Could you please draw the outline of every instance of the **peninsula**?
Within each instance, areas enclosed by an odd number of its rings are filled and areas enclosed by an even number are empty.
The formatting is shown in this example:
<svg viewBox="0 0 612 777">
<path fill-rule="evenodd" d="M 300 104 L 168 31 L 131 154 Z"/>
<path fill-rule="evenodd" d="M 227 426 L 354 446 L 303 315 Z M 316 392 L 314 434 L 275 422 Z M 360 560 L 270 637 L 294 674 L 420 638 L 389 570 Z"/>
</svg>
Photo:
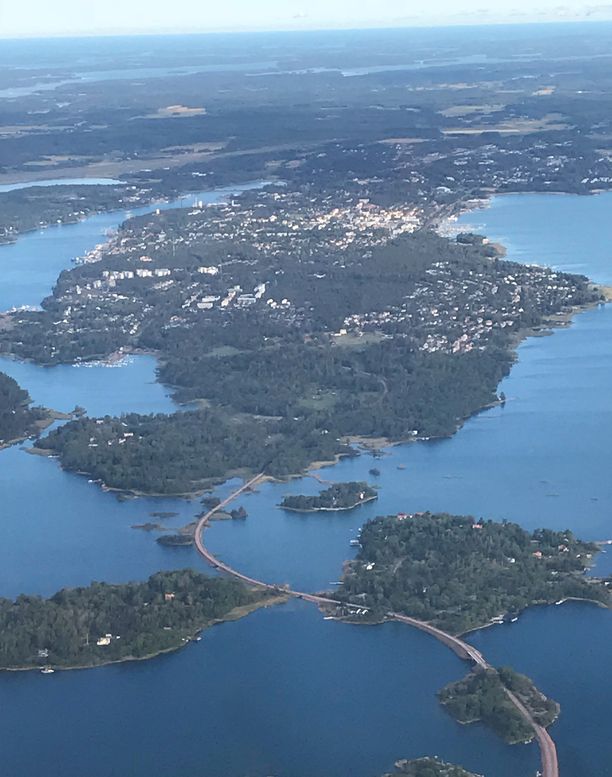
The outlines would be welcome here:
<svg viewBox="0 0 612 777">
<path fill-rule="evenodd" d="M 284 498 L 280 505 L 284 510 L 299 512 L 306 512 L 341 511 L 350 510 L 377 499 L 378 495 L 377 491 L 365 482 L 349 482 L 334 484 L 317 495 L 313 496 L 299 495 L 291 495 Z"/>
<path fill-rule="evenodd" d="M 47 364 L 83 362 L 115 353 L 146 350 L 160 357 L 159 380 L 174 387 L 178 401 L 193 402 L 198 409 L 172 414 L 77 419 L 48 435 L 40 445 L 58 456 L 65 469 L 85 473 L 110 488 L 135 493 L 178 495 L 198 493 L 230 477 L 263 472 L 275 478 L 301 473 L 312 463 L 355 453 L 351 439 L 407 441 L 452 435 L 473 413 L 498 402 L 498 385 L 512 367 L 517 343 L 525 333 L 548 325 L 555 315 L 600 302 L 602 295 L 585 277 L 502 260 L 485 241 L 460 242 L 423 229 L 418 209 L 367 204 L 353 194 L 334 195 L 333 209 L 324 197 L 311 202 L 310 191 L 273 186 L 243 195 L 231 206 L 166 211 L 128 220 L 113 239 L 64 272 L 41 311 L 14 312 L 0 331 L 0 351 Z"/>
<path fill-rule="evenodd" d="M 0 449 L 38 433 L 52 422 L 53 416 L 50 412 L 44 409 L 31 406 L 31 399 L 27 391 L 19 387 L 16 381 L 0 371 Z"/>
</svg>

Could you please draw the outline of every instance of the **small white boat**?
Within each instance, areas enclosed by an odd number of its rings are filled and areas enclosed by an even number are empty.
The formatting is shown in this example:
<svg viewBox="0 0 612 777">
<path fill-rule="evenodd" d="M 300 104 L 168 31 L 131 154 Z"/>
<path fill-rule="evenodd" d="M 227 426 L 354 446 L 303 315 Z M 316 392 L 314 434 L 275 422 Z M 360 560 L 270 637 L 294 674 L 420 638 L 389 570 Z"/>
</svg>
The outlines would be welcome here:
<svg viewBox="0 0 612 777">
<path fill-rule="evenodd" d="M 51 674 L 55 672 L 55 670 L 50 667 L 46 667 L 42 669 L 41 668 L 41 673 L 44 674 Z"/>
</svg>

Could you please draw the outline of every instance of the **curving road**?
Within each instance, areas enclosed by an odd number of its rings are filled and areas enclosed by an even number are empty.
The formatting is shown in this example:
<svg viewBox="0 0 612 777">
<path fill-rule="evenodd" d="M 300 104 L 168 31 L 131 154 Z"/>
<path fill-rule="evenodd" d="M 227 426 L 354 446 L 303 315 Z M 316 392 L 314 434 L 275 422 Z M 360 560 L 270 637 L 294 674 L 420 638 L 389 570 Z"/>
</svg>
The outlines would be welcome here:
<svg viewBox="0 0 612 777">
<path fill-rule="evenodd" d="M 365 609 L 362 604 L 354 605 L 327 597 L 293 590 L 289 587 L 270 584 L 250 577 L 238 571 L 216 558 L 206 547 L 203 539 L 204 531 L 215 514 L 224 509 L 227 505 L 261 481 L 265 476 L 261 473 L 252 478 L 216 506 L 200 517 L 194 531 L 194 540 L 197 551 L 211 566 L 250 585 L 312 602 L 318 605 L 338 605 L 356 609 Z M 479 651 L 471 645 L 461 639 L 425 622 L 398 613 L 388 612 L 387 617 L 418 629 L 433 636 L 445 645 L 463 660 L 472 662 L 483 669 L 493 668 Z M 513 693 L 506 689 L 508 697 L 533 730 L 541 753 L 541 777 L 559 777 L 558 759 L 555 743 L 546 729 L 536 723 L 529 711 Z"/>
<path fill-rule="evenodd" d="M 387 616 L 393 619 L 407 624 L 413 627 L 430 634 L 440 641 L 456 653 L 461 659 L 471 661 L 476 665 L 484 669 L 491 667 L 481 653 L 475 648 L 462 640 L 427 623 L 398 613 L 388 612 Z"/>
</svg>

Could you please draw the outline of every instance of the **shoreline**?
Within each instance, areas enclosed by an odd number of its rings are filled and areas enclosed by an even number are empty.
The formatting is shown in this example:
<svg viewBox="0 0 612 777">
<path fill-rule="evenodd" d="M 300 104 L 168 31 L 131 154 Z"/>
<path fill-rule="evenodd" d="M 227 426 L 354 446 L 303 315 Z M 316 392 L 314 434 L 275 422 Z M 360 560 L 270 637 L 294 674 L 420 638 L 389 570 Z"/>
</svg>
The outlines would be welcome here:
<svg viewBox="0 0 612 777">
<path fill-rule="evenodd" d="M 534 190 L 508 191 L 488 190 L 480 196 L 461 196 L 456 202 L 442 206 L 426 220 L 426 225 L 445 237 L 452 237 L 461 232 L 456 223 L 459 218 L 467 213 L 485 210 L 491 207 L 493 199 L 517 195 L 526 196 L 592 197 L 607 193 L 612 192 L 612 187 L 590 189 L 583 192 L 571 192 Z M 495 246 L 500 245 L 496 243 L 489 243 Z M 505 245 L 500 247 L 505 250 Z"/>
<path fill-rule="evenodd" d="M 223 617 L 214 619 L 194 631 L 186 640 L 178 645 L 154 652 L 141 657 L 127 656 L 119 659 L 103 661 L 99 663 L 78 665 L 73 666 L 49 665 L 17 667 L 0 667 L 0 674 L 4 672 L 23 672 L 40 671 L 48 666 L 55 672 L 62 672 L 95 669 L 119 664 L 132 663 L 151 660 L 161 656 L 177 652 L 194 642 L 198 636 L 210 628 L 224 623 L 237 621 L 258 610 L 280 605 L 288 600 L 289 596 L 280 595 L 266 599 L 235 607 Z"/>
<path fill-rule="evenodd" d="M 284 506 L 282 503 L 276 506 L 280 509 L 291 512 L 306 514 L 325 512 L 342 512 L 354 510 L 359 507 L 377 500 L 379 495 L 374 495 L 349 506 L 344 507 L 326 508 L 328 507 L 312 508 L 295 508 Z"/>
<path fill-rule="evenodd" d="M 510 340 L 508 351 L 511 370 L 519 357 L 518 351 L 521 344 L 530 337 L 543 337 L 552 335 L 555 329 L 569 328 L 575 316 L 596 309 L 600 306 L 612 303 L 612 286 L 590 282 L 589 286 L 594 290 L 601 291 L 603 299 L 596 300 L 545 316 L 541 325 L 518 330 Z M 395 440 L 383 437 L 365 437 L 357 435 L 348 435 L 341 439 L 345 444 L 361 446 L 369 452 L 415 443 L 449 439 L 459 432 L 468 421 L 487 410 L 505 404 L 498 399 L 476 408 L 472 413 L 458 420 L 454 428 L 447 433 L 433 436 L 425 436 L 419 435 L 406 439 Z M 249 477 L 253 472 L 234 472 L 230 471 L 223 476 L 196 490 L 177 493 L 165 493 L 147 492 L 135 489 L 125 489 L 109 486 L 99 479 L 94 480 L 103 490 L 128 498 L 178 498 L 190 500 L 195 499 L 213 491 L 215 487 L 222 485 L 234 477 Z M 302 471 L 279 477 L 268 475 L 263 475 L 260 482 L 282 483 L 308 476 L 314 471 L 335 466 L 349 454 L 337 453 L 332 460 L 316 460 L 306 465 Z M 32 454 L 55 458 L 59 457 L 55 452 L 33 447 L 27 451 Z M 61 468 L 65 471 L 88 477 L 92 476 L 91 472 L 68 470 L 60 463 Z M 124 357 L 137 354 L 124 352 Z M 153 351 L 146 354 L 157 358 Z M 115 351 L 109 358 L 118 356 Z M 501 385 L 501 380 L 496 389 Z"/>
<path fill-rule="evenodd" d="M 87 213 L 71 219 L 67 217 L 59 223 L 53 222 L 22 229 L 11 235 L 0 237 L 0 247 L 16 244 L 20 239 L 51 228 L 61 226 L 75 226 L 84 222 L 93 217 L 123 213 L 138 209 L 146 208 L 182 200 L 200 192 L 199 188 L 194 190 L 168 192 L 161 194 L 151 192 L 152 196 L 141 195 L 137 202 L 125 203 L 118 200 L 111 207 L 94 207 Z M 11 174 L 0 174 L 0 184 L 12 184 L 29 183 L 27 187 L 0 193 L 0 195 L 9 195 L 14 191 L 26 191 L 30 188 L 37 188 L 37 184 L 40 180 L 40 173 L 32 173 L 28 171 L 20 171 L 16 173 L 17 180 L 6 181 L 7 175 L 11 179 Z M 126 196 L 131 185 L 140 186 L 142 191 L 147 191 L 147 184 L 133 183 L 129 180 L 111 184 L 70 184 L 69 188 L 78 188 L 84 186 L 101 186 L 110 190 L 119 190 L 119 197 Z M 82 168 L 73 168 L 67 167 L 53 171 L 53 177 L 59 182 L 53 186 L 44 187 L 52 190 L 65 185 L 60 180 L 73 178 Z M 218 185 L 207 191 L 214 192 L 247 185 L 263 180 L 256 178 L 250 180 Z M 94 170 L 87 164 L 84 174 L 77 177 L 86 178 L 98 178 L 106 176 L 100 174 L 100 169 Z M 114 179 L 119 175 L 132 175 L 142 173 L 144 169 L 130 170 L 115 175 L 107 174 Z M 276 184 L 280 179 L 271 174 L 265 180 L 266 185 Z M 185 161 L 177 157 L 173 167 L 180 167 Z M 108 161 L 101 164 L 115 165 L 120 164 Z"/>
<path fill-rule="evenodd" d="M 595 605 L 599 608 L 610 610 L 612 609 L 612 602 L 608 605 L 596 600 L 583 597 L 567 597 L 559 601 L 553 602 L 534 602 L 527 605 L 514 616 L 518 618 L 524 613 L 537 608 L 545 608 L 559 606 L 571 601 L 587 604 Z M 506 613 L 503 621 L 491 620 L 484 624 L 472 627 L 455 635 L 460 638 L 464 638 L 471 634 L 499 625 L 511 625 L 512 621 L 504 619 L 509 614 Z"/>
<path fill-rule="evenodd" d="M 568 602 L 573 602 L 594 605 L 601 609 L 612 610 L 612 600 L 609 606 L 597 600 L 580 597 L 567 597 L 557 602 L 535 602 L 526 606 L 518 613 L 516 617 L 536 608 L 550 608 L 564 604 Z M 395 622 L 395 618 L 385 615 L 367 620 L 354 618 L 350 615 L 340 616 L 333 616 L 327 615 L 328 619 L 349 625 L 360 626 L 379 626 Z M 457 633 L 449 632 L 452 636 L 462 640 L 470 635 L 498 625 L 511 625 L 512 621 L 503 619 L 503 621 L 492 620 Z M 319 610 L 325 614 L 327 605 L 320 605 Z M 423 621 L 428 625 L 438 628 L 433 621 Z"/>
<path fill-rule="evenodd" d="M 51 426 L 55 421 L 62 420 L 70 420 L 74 417 L 70 414 L 43 408 L 46 413 L 46 417 L 38 420 L 34 423 L 35 429 L 16 438 L 0 443 L 0 451 L 4 450 L 29 440 L 37 440 L 43 432 Z"/>
</svg>

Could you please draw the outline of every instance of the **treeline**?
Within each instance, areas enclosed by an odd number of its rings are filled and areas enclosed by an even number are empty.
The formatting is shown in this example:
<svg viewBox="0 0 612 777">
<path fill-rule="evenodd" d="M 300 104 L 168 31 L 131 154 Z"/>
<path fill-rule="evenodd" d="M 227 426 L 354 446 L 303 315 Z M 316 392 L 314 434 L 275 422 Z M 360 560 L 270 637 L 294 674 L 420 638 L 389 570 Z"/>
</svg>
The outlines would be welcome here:
<svg viewBox="0 0 612 777">
<path fill-rule="evenodd" d="M 284 498 L 280 506 L 285 509 L 294 511 L 343 510 L 350 509 L 377 498 L 377 492 L 365 482 L 348 482 L 335 484 L 313 496 L 303 495 L 289 495 Z"/>
<path fill-rule="evenodd" d="M 361 533 L 361 548 L 356 560 L 349 567 L 337 596 L 351 602 L 360 597 L 364 605 L 381 615 L 393 610 L 431 623 L 449 632 L 460 633 L 484 625 L 501 616 L 515 616 L 531 604 L 552 603 L 567 597 L 582 598 L 610 604 L 610 594 L 605 583 L 585 577 L 584 573 L 597 549 L 596 545 L 578 540 L 568 531 L 540 530 L 530 533 L 513 523 L 476 522 L 473 518 L 425 513 L 409 516 L 378 518 L 365 524 Z"/>
<path fill-rule="evenodd" d="M 441 703 L 459 722 L 466 724 L 481 722 L 489 727 L 509 744 L 516 744 L 530 741 L 536 736 L 532 726 L 519 711 L 507 694 L 506 689 L 514 693 L 527 709 L 536 723 L 546 728 L 557 718 L 560 710 L 559 705 L 542 694 L 528 677 L 519 674 L 508 668 L 497 670 L 479 668 L 470 673 L 466 678 L 445 687 L 438 695 Z"/>
<path fill-rule="evenodd" d="M 249 380 L 221 375 L 214 393 L 227 389 L 218 402 L 233 401 L 250 415 L 235 415 L 235 405 L 224 411 L 215 408 L 166 416 L 129 416 L 125 418 L 105 418 L 101 424 L 84 418 L 70 423 L 51 433 L 40 445 L 59 454 L 64 467 L 86 472 L 112 487 L 158 493 L 182 493 L 198 490 L 203 479 L 219 480 L 238 470 L 264 471 L 276 477 L 300 472 L 312 461 L 333 459 L 337 453 L 351 453 L 338 439 L 349 435 L 384 436 L 394 440 L 450 435 L 465 418 L 496 399 L 495 388 L 509 368 L 509 358 L 503 351 L 476 351 L 463 355 L 415 354 L 400 340 L 385 342 L 364 351 L 348 349 L 334 353 L 312 350 L 312 359 L 307 358 L 308 349 L 277 349 L 278 360 L 292 367 L 284 371 L 261 355 L 270 372 L 260 382 L 255 373 Z M 316 363 L 323 372 L 332 367 L 322 399 L 308 407 L 294 400 L 302 392 L 292 380 L 312 381 Z M 215 374 L 215 358 L 211 356 L 210 375 Z"/>
<path fill-rule="evenodd" d="M 190 570 L 156 573 L 145 582 L 116 585 L 96 582 L 87 587 L 62 590 L 50 598 L 21 595 L 14 601 L 0 598 L 0 669 L 37 667 L 49 665 L 59 667 L 92 666 L 107 662 L 147 657 L 181 646 L 198 631 L 217 619 L 222 619 L 235 608 L 256 603 L 269 595 L 247 589 L 240 581 L 208 577 Z"/>
<path fill-rule="evenodd" d="M 47 413 L 41 408 L 31 408 L 29 393 L 18 386 L 15 380 L 7 375 L 0 372 L 0 448 L 5 444 L 33 434 L 38 430 L 37 424 L 47 417 Z"/>
<path fill-rule="evenodd" d="M 333 459 L 336 454 L 352 454 L 352 450 L 307 422 L 270 420 L 247 418 L 232 418 L 217 410 L 203 409 L 169 415 L 145 415 L 131 414 L 118 418 L 92 419 L 84 418 L 73 421 L 55 430 L 38 443 L 39 448 L 57 453 L 65 469 L 83 472 L 115 489 L 164 494 L 185 494 L 199 491 L 232 475 L 263 472 L 277 477 L 301 471 L 313 460 Z"/>
</svg>

